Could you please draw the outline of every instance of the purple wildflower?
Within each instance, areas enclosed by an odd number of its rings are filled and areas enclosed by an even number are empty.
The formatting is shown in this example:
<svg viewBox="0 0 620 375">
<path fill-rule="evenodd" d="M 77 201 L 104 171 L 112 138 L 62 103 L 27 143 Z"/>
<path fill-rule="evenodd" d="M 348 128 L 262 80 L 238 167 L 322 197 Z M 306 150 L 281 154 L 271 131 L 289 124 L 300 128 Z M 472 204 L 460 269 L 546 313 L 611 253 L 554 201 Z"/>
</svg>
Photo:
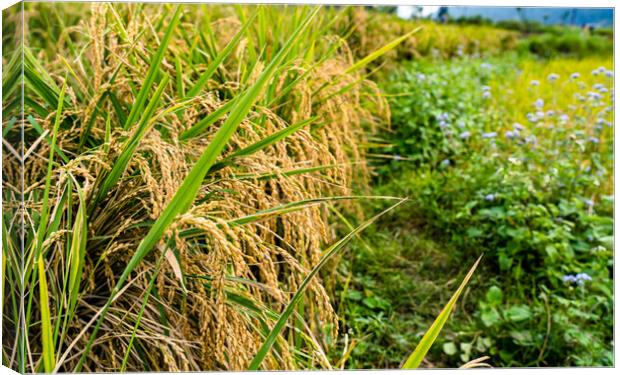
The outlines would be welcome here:
<svg viewBox="0 0 620 375">
<path fill-rule="evenodd" d="M 540 99 L 540 98 L 536 100 L 535 105 L 536 107 L 540 109 L 544 107 L 544 103 L 543 99 Z"/>
</svg>

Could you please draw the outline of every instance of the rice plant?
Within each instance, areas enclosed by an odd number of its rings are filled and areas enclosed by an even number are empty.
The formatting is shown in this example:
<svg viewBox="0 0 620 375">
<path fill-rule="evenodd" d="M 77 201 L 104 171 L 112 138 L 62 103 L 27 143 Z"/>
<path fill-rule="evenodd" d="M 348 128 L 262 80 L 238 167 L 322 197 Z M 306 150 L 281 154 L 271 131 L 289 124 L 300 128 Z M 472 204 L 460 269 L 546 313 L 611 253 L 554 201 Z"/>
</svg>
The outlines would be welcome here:
<svg viewBox="0 0 620 375">
<path fill-rule="evenodd" d="M 403 199 L 387 196 L 356 195 L 368 181 L 364 144 L 377 127 L 389 124 L 389 107 L 369 75 L 368 66 L 419 31 L 413 29 L 355 60 L 344 36 L 333 31 L 345 13 L 318 7 L 40 3 L 23 4 L 28 31 L 23 47 L 4 57 L 3 96 L 3 262 L 4 320 L 3 363 L 22 372 L 91 371 L 149 371 L 332 368 L 323 349 L 338 336 L 338 321 L 321 275 L 333 257 L 381 215 L 402 203 Z M 335 235 L 329 210 L 363 216 L 355 202 L 364 199 L 389 200 L 390 208 L 364 222 L 339 240 Z M 20 28 L 2 30 L 5 44 L 20 45 Z M 4 16 L 19 18 L 19 12 L 8 11 Z"/>
</svg>

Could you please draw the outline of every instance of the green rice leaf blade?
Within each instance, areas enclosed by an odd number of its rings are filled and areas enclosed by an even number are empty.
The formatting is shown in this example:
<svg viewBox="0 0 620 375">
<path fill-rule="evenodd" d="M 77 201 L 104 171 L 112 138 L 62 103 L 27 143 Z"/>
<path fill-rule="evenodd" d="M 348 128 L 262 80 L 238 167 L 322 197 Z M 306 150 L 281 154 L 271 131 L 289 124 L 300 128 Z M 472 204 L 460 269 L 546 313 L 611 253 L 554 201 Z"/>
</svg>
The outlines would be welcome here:
<svg viewBox="0 0 620 375">
<path fill-rule="evenodd" d="M 447 321 L 453 308 L 462 292 L 472 276 L 482 258 L 482 254 L 471 268 L 456 291 L 441 312 L 437 317 L 429 329 L 425 334 L 411 355 L 407 359 L 402 368 L 405 369 L 414 369 L 418 368 L 420 364 L 437 338 L 441 330 Z"/>
<path fill-rule="evenodd" d="M 269 146 L 274 144 L 279 141 L 291 135 L 316 120 L 319 116 L 316 116 L 309 119 L 303 120 L 296 123 L 270 135 L 259 141 L 249 146 L 237 151 L 230 155 L 230 159 L 231 158 L 250 155 Z"/>
<path fill-rule="evenodd" d="M 103 181 L 95 202 L 97 202 L 106 195 L 109 190 L 115 185 L 125 171 L 134 153 L 143 137 L 147 134 L 148 130 L 154 125 L 154 120 L 152 116 L 156 109 L 165 88 L 169 81 L 169 77 L 165 76 L 160 83 L 143 114 L 137 128 L 131 138 L 126 141 L 123 147 L 123 150 L 115 162 L 112 168 Z"/>
<path fill-rule="evenodd" d="M 187 97 L 194 97 L 200 92 L 215 72 L 221 65 L 222 63 L 230 54 L 238 44 L 245 32 L 256 16 L 256 11 L 242 26 L 241 28 L 224 48 L 217 55 L 214 60 L 210 62 L 205 71 L 201 75 L 195 84 L 190 90 L 187 95 Z"/>
<path fill-rule="evenodd" d="M 150 62 L 150 66 L 146 76 L 129 114 L 123 128 L 128 129 L 136 120 L 145 102 L 151 87 L 156 78 L 166 50 L 174 30 L 179 21 L 181 12 L 181 7 L 178 5 L 172 18 L 157 50 Z"/>
<path fill-rule="evenodd" d="M 200 134 L 211 125 L 221 118 L 232 109 L 235 103 L 235 99 L 232 99 L 221 106 L 217 109 L 206 116 L 189 129 L 182 133 L 179 137 L 180 140 L 185 140 L 196 136 Z"/>
<path fill-rule="evenodd" d="M 370 63 L 393 49 L 401 43 L 422 29 L 422 27 L 419 27 L 406 34 L 392 41 L 380 48 L 376 50 L 367 56 L 360 60 L 355 63 L 346 69 L 345 73 L 349 74 L 358 70 L 364 67 Z"/>
<path fill-rule="evenodd" d="M 366 221 L 334 244 L 324 251 L 324 255 L 316 266 L 308 273 L 273 327 L 266 339 L 261 346 L 250 364 L 247 370 L 258 370 L 262 362 L 267 355 L 278 337 L 285 326 L 286 322 L 295 310 L 297 304 L 302 298 L 304 293 L 312 279 L 319 271 L 334 255 L 340 251 L 359 233 L 375 222 L 381 216 L 394 209 L 407 200 L 402 198 L 400 201 L 383 211 Z"/>
<path fill-rule="evenodd" d="M 44 258 L 42 252 L 42 246 L 44 241 L 44 237 L 47 227 L 50 207 L 49 206 L 49 196 L 51 184 L 52 170 L 54 159 L 54 153 L 60 122 L 66 88 L 66 86 L 63 86 L 58 98 L 55 119 L 52 136 L 52 145 L 50 152 L 41 212 L 38 225 L 35 246 L 36 244 L 35 253 L 38 275 L 41 324 L 42 356 L 44 368 L 46 372 L 51 372 L 54 368 L 55 363 L 54 346 L 54 341 L 52 331 L 52 324 L 50 310 L 50 303 Z"/>
</svg>

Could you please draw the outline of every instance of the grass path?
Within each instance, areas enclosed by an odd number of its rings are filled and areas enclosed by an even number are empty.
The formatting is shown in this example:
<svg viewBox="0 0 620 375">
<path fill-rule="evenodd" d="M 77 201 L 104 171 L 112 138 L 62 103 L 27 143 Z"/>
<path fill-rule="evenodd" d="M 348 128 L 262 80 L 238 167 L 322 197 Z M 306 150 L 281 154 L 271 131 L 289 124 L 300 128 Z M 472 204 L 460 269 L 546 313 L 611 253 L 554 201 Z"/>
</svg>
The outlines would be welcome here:
<svg viewBox="0 0 620 375">
<path fill-rule="evenodd" d="M 341 320 L 341 328 L 350 340 L 347 344 L 353 348 L 344 368 L 399 368 L 411 349 L 420 339 L 446 303 L 466 270 L 462 265 L 472 263 L 461 258 L 458 250 L 443 244 L 441 239 L 427 238 L 412 214 L 410 226 L 396 225 L 391 217 L 384 220 L 366 234 L 366 242 L 359 241 L 352 246 L 340 271 L 344 275 L 338 291 L 340 298 L 338 309 Z M 467 288 L 454 313 L 422 366 L 427 367 L 459 366 L 444 354 L 441 343 L 453 334 L 451 328 L 456 322 L 470 319 L 471 307 L 475 307 L 475 300 L 470 294 L 485 273 L 481 268 L 471 281 L 472 288 Z M 405 205 L 401 211 L 411 209 Z"/>
</svg>

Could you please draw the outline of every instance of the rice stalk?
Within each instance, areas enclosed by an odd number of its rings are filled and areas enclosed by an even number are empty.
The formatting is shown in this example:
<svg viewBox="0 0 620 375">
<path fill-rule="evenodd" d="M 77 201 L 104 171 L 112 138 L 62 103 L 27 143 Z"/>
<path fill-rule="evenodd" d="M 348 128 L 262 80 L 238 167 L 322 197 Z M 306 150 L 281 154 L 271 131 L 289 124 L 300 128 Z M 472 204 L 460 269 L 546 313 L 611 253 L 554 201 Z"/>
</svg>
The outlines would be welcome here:
<svg viewBox="0 0 620 375">
<path fill-rule="evenodd" d="M 246 369 L 290 300 L 289 292 L 306 286 L 297 303 L 295 318 L 286 323 L 262 361 L 262 368 L 331 367 L 322 354 L 326 334 L 333 340 L 338 336 L 337 318 L 321 271 L 304 285 L 305 278 L 321 261 L 326 244 L 337 242 L 327 203 L 361 217 L 356 201 L 363 199 L 395 199 L 353 193 L 368 180 L 363 144 L 376 125 L 389 122 L 389 108 L 363 69 L 345 73 L 356 62 L 343 36 L 331 34 L 334 21 L 325 8 L 275 7 L 180 6 L 123 4 L 27 3 L 27 29 L 46 38 L 29 38 L 25 45 L 26 121 L 7 111 L 2 134 L 13 142 L 23 129 L 25 145 L 23 207 L 17 206 L 20 180 L 19 142 L 4 144 L 4 224 L 24 220 L 24 286 L 16 282 L 21 275 L 15 225 L 4 227 L 5 315 L 16 327 L 22 320 L 25 334 L 3 342 L 5 362 L 24 371 L 104 371 Z M 19 109 L 19 75 L 15 70 L 2 83 L 10 95 L 2 111 Z M 165 262 L 152 250 L 166 243 Z M 27 300 L 20 305 L 21 288 Z"/>
</svg>

